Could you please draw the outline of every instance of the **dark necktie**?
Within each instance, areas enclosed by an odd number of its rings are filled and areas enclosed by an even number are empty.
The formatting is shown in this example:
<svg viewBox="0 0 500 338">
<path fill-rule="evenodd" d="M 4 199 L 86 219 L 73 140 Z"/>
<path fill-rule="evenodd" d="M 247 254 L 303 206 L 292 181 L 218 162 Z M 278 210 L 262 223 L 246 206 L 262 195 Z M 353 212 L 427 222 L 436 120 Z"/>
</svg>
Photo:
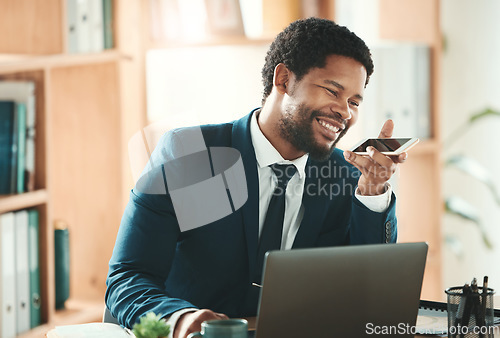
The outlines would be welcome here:
<svg viewBox="0 0 500 338">
<path fill-rule="evenodd" d="M 285 207 L 285 193 L 287 185 L 289 181 L 296 171 L 296 167 L 291 164 L 284 165 L 274 164 L 270 166 L 277 178 L 278 183 L 270 201 L 260 237 L 257 255 L 256 274 L 256 283 L 261 284 L 262 271 L 265 255 L 266 252 L 270 250 L 279 250 L 281 246 Z"/>
</svg>

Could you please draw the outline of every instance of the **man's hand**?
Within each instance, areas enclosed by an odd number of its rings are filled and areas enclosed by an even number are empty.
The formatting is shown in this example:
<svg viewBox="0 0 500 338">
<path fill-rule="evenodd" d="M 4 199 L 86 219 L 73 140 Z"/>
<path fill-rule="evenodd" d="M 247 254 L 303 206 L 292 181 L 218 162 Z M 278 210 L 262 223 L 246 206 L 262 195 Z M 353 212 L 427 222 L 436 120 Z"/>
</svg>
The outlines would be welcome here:
<svg viewBox="0 0 500 338">
<path fill-rule="evenodd" d="M 178 320 L 175 326 L 173 334 L 173 338 L 186 338 L 190 333 L 200 331 L 202 322 L 207 320 L 218 319 L 229 319 L 226 315 L 214 312 L 210 310 L 206 309 L 202 309 L 194 312 L 189 312 L 182 315 Z"/>
<path fill-rule="evenodd" d="M 359 193 L 362 195 L 379 195 L 385 192 L 386 187 L 386 183 L 396 171 L 398 163 L 403 163 L 407 158 L 407 153 L 404 152 L 397 156 L 385 156 L 373 147 L 367 147 L 369 156 L 364 156 L 358 155 L 350 151 L 344 151 L 344 156 L 346 160 L 360 170 L 362 174 L 358 182 Z M 393 120 L 387 120 L 384 124 L 378 137 L 381 138 L 391 138 L 393 133 L 394 125 Z"/>
</svg>

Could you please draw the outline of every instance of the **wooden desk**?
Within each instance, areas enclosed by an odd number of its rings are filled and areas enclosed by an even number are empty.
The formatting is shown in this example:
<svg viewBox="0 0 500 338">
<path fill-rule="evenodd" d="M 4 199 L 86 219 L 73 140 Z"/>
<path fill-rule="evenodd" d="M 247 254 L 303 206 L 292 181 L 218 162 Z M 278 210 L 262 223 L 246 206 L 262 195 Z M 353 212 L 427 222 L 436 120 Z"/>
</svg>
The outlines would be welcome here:
<svg viewBox="0 0 500 338">
<path fill-rule="evenodd" d="M 256 317 L 245 317 L 245 318 L 248 322 L 248 326 L 249 330 L 255 330 L 256 326 Z M 58 338 L 57 333 L 56 335 L 55 329 L 51 329 L 46 335 L 47 338 Z M 439 336 L 425 335 L 420 335 L 418 334 L 413 337 L 418 338 L 424 338 L 437 337 Z M 500 338 L 500 327 L 496 328 L 498 329 L 494 337 Z"/>
</svg>

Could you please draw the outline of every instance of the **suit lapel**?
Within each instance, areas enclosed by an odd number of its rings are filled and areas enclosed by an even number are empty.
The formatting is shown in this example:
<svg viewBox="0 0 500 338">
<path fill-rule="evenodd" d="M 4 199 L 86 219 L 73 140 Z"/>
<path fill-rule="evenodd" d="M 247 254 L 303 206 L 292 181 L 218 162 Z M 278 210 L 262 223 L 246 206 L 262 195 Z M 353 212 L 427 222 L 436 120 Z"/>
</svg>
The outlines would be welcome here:
<svg viewBox="0 0 500 338">
<path fill-rule="evenodd" d="M 253 272 L 255 268 L 258 240 L 259 200 L 259 187 L 257 165 L 255 154 L 250 134 L 250 121 L 253 111 L 252 113 L 234 123 L 232 133 L 232 147 L 240 151 L 243 161 L 248 192 L 248 199 L 241 209 L 242 217 L 246 240 L 247 247 L 250 276 L 253 276 Z"/>
</svg>

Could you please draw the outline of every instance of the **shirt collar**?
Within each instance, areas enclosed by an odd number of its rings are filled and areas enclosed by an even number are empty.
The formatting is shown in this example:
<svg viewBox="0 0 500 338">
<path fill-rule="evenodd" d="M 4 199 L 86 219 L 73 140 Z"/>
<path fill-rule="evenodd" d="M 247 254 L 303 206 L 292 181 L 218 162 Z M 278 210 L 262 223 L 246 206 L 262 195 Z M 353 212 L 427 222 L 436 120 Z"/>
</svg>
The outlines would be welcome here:
<svg viewBox="0 0 500 338">
<path fill-rule="evenodd" d="M 250 128 L 251 139 L 254 147 L 257 162 L 260 168 L 267 167 L 275 163 L 282 164 L 293 164 L 297 169 L 298 174 L 302 180 L 305 176 L 305 167 L 308 159 L 308 155 L 307 153 L 297 159 L 291 160 L 285 160 L 264 135 L 259 126 L 257 120 L 257 116 L 260 111 L 255 111 L 251 117 Z"/>
</svg>

